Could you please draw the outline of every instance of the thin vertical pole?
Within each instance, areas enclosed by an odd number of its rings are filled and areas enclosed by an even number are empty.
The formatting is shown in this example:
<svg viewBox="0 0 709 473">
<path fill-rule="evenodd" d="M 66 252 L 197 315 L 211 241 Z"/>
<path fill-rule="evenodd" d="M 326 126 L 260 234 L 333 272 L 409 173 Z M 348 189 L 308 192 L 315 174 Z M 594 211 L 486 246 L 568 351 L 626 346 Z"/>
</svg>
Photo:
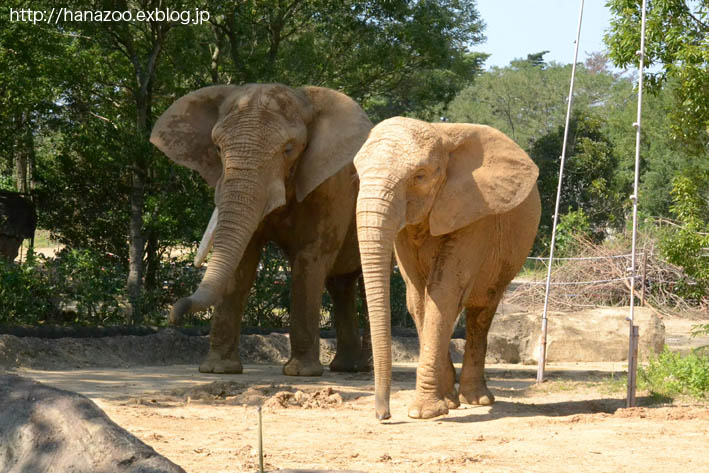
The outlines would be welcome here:
<svg viewBox="0 0 709 473">
<path fill-rule="evenodd" d="M 634 192 L 631 198 L 633 205 L 633 219 L 632 242 L 630 296 L 629 335 L 628 368 L 628 381 L 626 407 L 635 407 L 635 383 L 636 379 L 635 372 L 637 365 L 637 352 L 634 348 L 634 339 L 637 334 L 634 323 L 636 267 L 637 221 L 638 195 L 639 179 L 640 155 L 643 87 L 645 40 L 646 10 L 647 0 L 643 0 L 642 6 L 640 48 L 637 52 L 639 59 L 639 71 L 637 117 L 634 125 L 636 129 Z"/>
<path fill-rule="evenodd" d="M 258 444 L 259 466 L 259 473 L 264 473 L 264 466 L 263 443 L 262 418 L 262 409 L 260 405 L 258 408 Z"/>
<path fill-rule="evenodd" d="M 574 56 L 571 75 L 564 134 L 563 140 L 557 191 L 555 207 L 553 218 L 552 237 L 551 241 L 549 259 L 547 269 L 544 304 L 542 318 L 542 324 L 540 346 L 540 354 L 538 362 L 537 383 L 542 383 L 544 379 L 544 371 L 546 360 L 547 330 L 548 318 L 547 319 L 551 276 L 555 246 L 556 232 L 560 202 L 563 176 L 567 146 L 570 119 L 572 107 L 576 67 L 578 57 L 580 34 L 583 14 L 584 0 L 581 0 L 579 14 Z"/>
<path fill-rule="evenodd" d="M 644 307 L 645 305 L 646 282 L 647 264 L 647 244 L 643 244 L 643 262 L 642 277 L 641 281 L 642 281 L 640 301 L 640 305 Z"/>
</svg>

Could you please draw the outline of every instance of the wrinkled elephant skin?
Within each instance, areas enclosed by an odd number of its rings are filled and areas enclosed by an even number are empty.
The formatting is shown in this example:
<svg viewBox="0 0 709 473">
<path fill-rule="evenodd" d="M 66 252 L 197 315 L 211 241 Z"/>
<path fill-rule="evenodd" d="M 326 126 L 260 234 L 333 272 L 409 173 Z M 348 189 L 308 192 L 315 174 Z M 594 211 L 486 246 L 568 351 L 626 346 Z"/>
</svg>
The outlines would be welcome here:
<svg viewBox="0 0 709 473">
<path fill-rule="evenodd" d="M 266 242 L 273 241 L 283 250 L 290 263 L 292 274 L 290 317 L 291 358 L 283 369 L 286 374 L 310 376 L 323 374 L 319 358 L 319 326 L 321 293 L 326 285 L 334 302 L 337 337 L 337 355 L 330 368 L 337 370 L 357 370 L 361 348 L 355 317 L 355 286 L 360 267 L 354 219 L 358 181 L 352 160 L 371 128 L 370 122 L 360 107 L 348 97 L 333 90 L 316 87 L 291 88 L 278 84 L 247 84 L 240 86 L 211 86 L 185 95 L 168 108 L 157 121 L 150 140 L 172 160 L 197 171 L 215 190 L 216 208 L 213 221 L 205 235 L 196 263 L 200 264 L 213 240 L 212 255 L 201 283 L 192 296 L 176 301 L 170 316 L 171 323 L 179 323 L 185 314 L 215 306 L 210 335 L 210 352 L 199 368 L 202 372 L 241 373 L 242 367 L 238 352 L 241 319 L 257 270 L 261 250 Z"/>
<path fill-rule="evenodd" d="M 462 403 L 488 405 L 495 400 L 484 380 L 484 364 L 488 332 L 494 313 L 506 287 L 524 263 L 535 237 L 540 215 L 540 200 L 536 184 L 538 169 L 524 151 L 501 132 L 487 126 L 468 124 L 431 124 L 407 118 L 396 117 L 382 122 L 373 129 L 354 161 L 360 178 L 360 190 L 357 203 L 357 226 L 370 321 L 375 373 L 375 408 L 378 419 L 390 418 L 391 354 L 389 279 L 392 249 L 406 284 L 408 309 L 415 321 L 421 345 L 417 370 L 416 397 L 407 414 L 413 418 L 430 418 L 445 414 Z M 457 315 L 464 310 L 467 324 L 465 353 L 458 390 L 455 385 L 456 375 L 448 349 Z"/>
</svg>

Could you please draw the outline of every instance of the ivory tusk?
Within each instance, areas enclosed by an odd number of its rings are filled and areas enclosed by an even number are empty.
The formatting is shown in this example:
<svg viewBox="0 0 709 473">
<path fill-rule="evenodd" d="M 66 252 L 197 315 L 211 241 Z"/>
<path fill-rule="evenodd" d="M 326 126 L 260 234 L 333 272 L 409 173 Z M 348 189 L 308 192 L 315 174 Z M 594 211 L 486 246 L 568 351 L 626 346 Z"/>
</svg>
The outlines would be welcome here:
<svg viewBox="0 0 709 473">
<path fill-rule="evenodd" d="M 202 266 L 207 255 L 213 244 L 218 218 L 218 208 L 215 207 L 196 254 L 194 260 L 194 266 L 198 268 Z"/>
</svg>

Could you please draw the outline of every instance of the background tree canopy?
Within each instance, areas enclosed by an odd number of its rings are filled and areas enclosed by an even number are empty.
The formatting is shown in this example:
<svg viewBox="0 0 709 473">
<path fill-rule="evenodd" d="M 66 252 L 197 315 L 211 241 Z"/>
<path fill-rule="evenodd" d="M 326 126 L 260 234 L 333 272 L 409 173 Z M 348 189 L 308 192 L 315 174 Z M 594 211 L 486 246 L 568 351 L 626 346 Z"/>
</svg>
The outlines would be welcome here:
<svg viewBox="0 0 709 473">
<path fill-rule="evenodd" d="M 7 0 L 0 21 L 0 186 L 32 193 L 38 205 L 40 225 L 71 250 L 57 266 L 56 274 L 71 274 L 72 263 L 114 269 L 126 286 L 110 293 L 129 308 L 127 322 L 161 321 L 170 298 L 191 290 L 199 275 L 169 255 L 177 247 L 189 253 L 201 236 L 213 206 L 213 193 L 196 173 L 173 165 L 147 141 L 154 119 L 177 98 L 194 89 L 216 83 L 279 82 L 294 86 L 312 84 L 339 89 L 361 103 L 374 122 L 399 114 L 425 119 L 485 123 L 500 129 L 517 141 L 539 165 L 543 218 L 535 251 L 542 253 L 549 238 L 571 65 L 545 62 L 543 51 L 520 51 L 520 58 L 507 66 L 483 70 L 486 54 L 470 52 L 470 47 L 484 41 L 484 23 L 473 0 L 226 0 L 178 0 L 170 4 L 172 10 L 210 12 L 209 21 L 201 24 L 150 21 L 33 23 L 11 20 L 8 10 L 27 8 L 23 1 Z M 689 222 L 695 228 L 707 229 L 705 213 L 691 218 L 677 209 L 687 208 L 690 188 L 707 200 L 709 97 L 707 7 L 706 1 L 652 0 L 648 16 L 648 63 L 656 65 L 647 75 L 650 93 L 644 100 L 640 206 L 646 215 Z M 623 230 L 628 213 L 635 141 L 636 75 L 617 69 L 636 65 L 639 42 L 639 0 L 609 0 L 613 17 L 607 36 L 608 53 L 593 52 L 578 68 L 566 179 L 562 191 L 562 210 L 567 222 L 582 222 L 595 239 L 600 240 Z M 283 284 L 272 284 L 287 266 L 278 251 L 267 247 L 251 316 L 258 323 L 283 305 Z M 161 0 L 68 0 L 60 5 L 72 10 L 153 10 L 166 8 Z M 36 10 L 56 7 L 54 0 L 36 0 L 31 7 Z M 96 300 L 96 307 L 114 307 Z M 269 283 L 277 292 L 263 290 Z"/>
</svg>

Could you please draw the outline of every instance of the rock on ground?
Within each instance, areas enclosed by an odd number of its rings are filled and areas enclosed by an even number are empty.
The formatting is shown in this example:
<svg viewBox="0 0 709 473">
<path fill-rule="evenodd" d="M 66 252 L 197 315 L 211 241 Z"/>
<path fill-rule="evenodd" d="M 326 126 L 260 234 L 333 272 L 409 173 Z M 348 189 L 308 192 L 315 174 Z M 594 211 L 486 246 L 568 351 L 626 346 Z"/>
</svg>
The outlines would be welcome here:
<svg viewBox="0 0 709 473">
<path fill-rule="evenodd" d="M 149 366 L 177 364 L 199 364 L 208 352 L 208 336 L 189 336 L 169 327 L 154 334 L 118 336 L 95 338 L 75 338 L 69 337 L 50 339 L 0 334 L 0 368 L 64 369 L 69 368 Z M 588 362 L 603 361 L 623 361 L 627 359 L 628 337 L 628 307 L 602 308 L 570 313 L 552 312 L 548 313 L 548 333 L 547 360 Z M 497 313 L 488 336 L 487 362 L 503 363 L 537 363 L 541 326 L 541 315 L 538 311 L 537 312 Z M 240 346 L 241 360 L 246 363 L 284 363 L 289 359 L 290 345 L 288 334 L 272 333 L 267 335 L 242 335 Z M 665 340 L 664 324 L 650 309 L 639 307 L 635 311 L 635 323 L 640 326 L 640 358 L 661 351 Z M 393 362 L 414 362 L 418 360 L 419 342 L 416 336 L 395 336 L 392 341 Z M 335 338 L 321 338 L 320 345 L 321 362 L 327 366 L 334 356 L 336 347 Z M 451 355 L 454 362 L 462 362 L 465 340 L 457 338 L 451 341 Z"/>
<path fill-rule="evenodd" d="M 23 377 L 12 375 L 0 375 L 0 471 L 9 473 L 44 472 L 99 473 L 185 473 L 183 469 L 161 456 L 153 449 L 110 420 L 107 415 L 90 400 L 82 395 L 50 387 Z"/>
<path fill-rule="evenodd" d="M 547 362 L 585 362 L 626 361 L 628 356 L 629 323 L 626 319 L 629 315 L 629 307 L 599 308 L 570 313 L 548 312 L 547 349 Z M 539 344 L 541 332 L 541 314 L 536 312 L 510 314 L 496 314 L 488 336 L 488 361 L 515 363 L 536 363 L 539 356 Z M 660 318 L 650 308 L 636 307 L 634 314 L 634 324 L 639 326 L 639 355 L 642 360 L 662 350 L 665 342 L 665 328 Z"/>
</svg>

